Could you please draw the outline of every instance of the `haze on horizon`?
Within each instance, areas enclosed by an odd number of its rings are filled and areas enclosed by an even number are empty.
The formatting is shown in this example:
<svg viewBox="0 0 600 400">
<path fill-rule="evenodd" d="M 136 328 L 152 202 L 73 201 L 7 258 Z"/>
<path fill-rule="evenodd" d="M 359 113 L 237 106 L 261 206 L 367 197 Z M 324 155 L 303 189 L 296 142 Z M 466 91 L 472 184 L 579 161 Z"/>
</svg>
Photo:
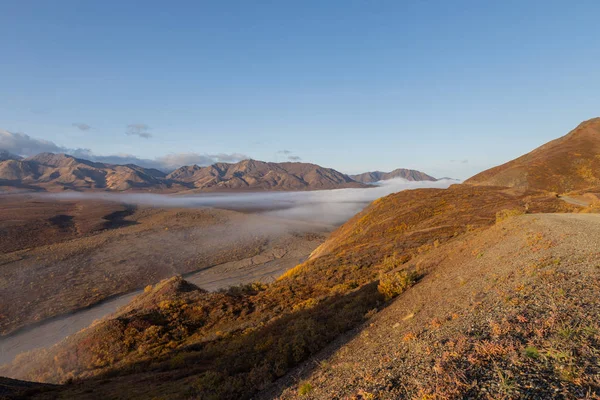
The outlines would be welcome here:
<svg viewBox="0 0 600 400">
<path fill-rule="evenodd" d="M 100 161 L 170 167 L 188 164 L 206 165 L 216 161 L 234 162 L 249 157 L 263 161 L 307 161 L 349 173 L 412 167 L 437 177 L 466 178 L 486 168 L 505 162 L 569 131 L 581 121 L 599 115 L 597 98 L 600 30 L 596 27 L 600 3 L 589 0 L 570 3 L 560 1 L 490 2 L 459 1 L 395 2 L 343 1 L 259 4 L 232 0 L 217 3 L 179 2 L 167 6 L 162 2 L 81 2 L 61 0 L 54 2 L 5 2 L 0 5 L 0 44 L 4 61 L 0 66 L 0 148 L 27 156 L 42 151 L 63 152 Z"/>
</svg>

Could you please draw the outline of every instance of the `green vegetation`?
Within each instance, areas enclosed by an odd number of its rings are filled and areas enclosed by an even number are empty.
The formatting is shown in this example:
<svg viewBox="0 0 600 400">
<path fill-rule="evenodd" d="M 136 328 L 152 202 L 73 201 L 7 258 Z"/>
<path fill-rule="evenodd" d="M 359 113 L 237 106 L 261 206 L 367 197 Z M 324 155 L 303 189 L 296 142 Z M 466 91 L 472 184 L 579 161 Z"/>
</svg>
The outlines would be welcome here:
<svg viewBox="0 0 600 400">
<path fill-rule="evenodd" d="M 299 385 L 298 393 L 300 396 L 304 396 L 312 392 L 313 388 L 311 384 L 307 382 L 305 382 Z"/>
<path fill-rule="evenodd" d="M 529 346 L 524 349 L 524 353 L 527 357 L 535 359 L 539 358 L 539 352 L 537 348 L 532 346 Z"/>
</svg>

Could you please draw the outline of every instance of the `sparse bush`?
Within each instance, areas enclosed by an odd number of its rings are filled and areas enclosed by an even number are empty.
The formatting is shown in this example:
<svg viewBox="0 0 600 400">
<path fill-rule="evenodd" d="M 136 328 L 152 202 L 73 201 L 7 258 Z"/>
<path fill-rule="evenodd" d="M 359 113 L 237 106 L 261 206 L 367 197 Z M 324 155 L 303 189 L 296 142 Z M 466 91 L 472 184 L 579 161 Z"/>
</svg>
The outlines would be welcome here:
<svg viewBox="0 0 600 400">
<path fill-rule="evenodd" d="M 512 209 L 504 209 L 496 213 L 496 223 L 499 223 L 509 218 L 525 214 L 525 211 L 519 208 L 514 208 Z"/>
<path fill-rule="evenodd" d="M 300 396 L 304 396 L 310 394 L 308 393 L 312 392 L 313 388 L 311 384 L 307 382 L 304 382 L 299 386 L 298 393 Z"/>
<path fill-rule="evenodd" d="M 531 346 L 529 346 L 525 348 L 524 353 L 527 357 L 535 359 L 539 358 L 539 352 L 536 347 Z"/>
<path fill-rule="evenodd" d="M 264 283 L 260 282 L 250 282 L 252 283 L 243 284 L 229 287 L 225 292 L 233 296 L 254 295 L 265 290 L 268 285 Z"/>
<path fill-rule="evenodd" d="M 410 271 L 401 270 L 403 271 L 394 272 L 380 275 L 378 290 L 384 296 L 387 301 L 401 294 L 407 289 L 415 284 L 418 278 L 418 274 L 414 271 Z"/>
</svg>

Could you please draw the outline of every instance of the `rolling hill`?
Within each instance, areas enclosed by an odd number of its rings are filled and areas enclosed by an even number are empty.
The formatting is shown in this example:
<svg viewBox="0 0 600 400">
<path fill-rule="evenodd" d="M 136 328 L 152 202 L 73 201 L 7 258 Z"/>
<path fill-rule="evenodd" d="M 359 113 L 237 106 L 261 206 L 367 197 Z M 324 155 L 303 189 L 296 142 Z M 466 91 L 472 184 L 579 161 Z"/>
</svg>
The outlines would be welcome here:
<svg viewBox="0 0 600 400">
<path fill-rule="evenodd" d="M 355 175 L 350 175 L 351 178 L 359 182 L 366 183 L 370 183 L 397 178 L 402 178 L 411 181 L 436 181 L 437 179 L 420 171 L 400 168 L 401 169 L 396 169 L 390 172 L 373 171 Z"/>
<path fill-rule="evenodd" d="M 517 187 L 523 187 L 546 190 L 561 193 L 584 190 L 600 186 L 600 118 L 595 118 L 583 122 L 573 130 L 566 135 L 550 142 L 514 160 L 480 173 L 465 181 L 466 184 Z"/>
</svg>

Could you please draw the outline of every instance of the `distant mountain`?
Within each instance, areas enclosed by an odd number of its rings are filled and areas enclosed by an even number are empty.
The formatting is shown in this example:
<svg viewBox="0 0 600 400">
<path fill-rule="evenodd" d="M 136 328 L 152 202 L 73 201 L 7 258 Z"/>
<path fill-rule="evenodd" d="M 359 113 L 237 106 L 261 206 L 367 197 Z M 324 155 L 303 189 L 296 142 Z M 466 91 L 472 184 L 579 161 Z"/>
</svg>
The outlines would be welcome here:
<svg viewBox="0 0 600 400">
<path fill-rule="evenodd" d="M 46 189 L 71 189 L 75 190 L 96 189 L 104 189 L 121 191 L 136 188 L 157 188 L 164 189 L 170 187 L 170 182 L 165 180 L 165 174 L 157 170 L 144 168 L 134 165 L 116 165 L 97 163 L 63 154 L 42 153 L 25 159 L 8 159 L 0 162 L 0 179 L 4 185 L 9 186 L 13 185 L 17 186 L 22 185 L 36 186 Z"/>
<path fill-rule="evenodd" d="M 190 190 L 199 191 L 275 190 L 311 190 L 356 187 L 363 187 L 364 185 L 335 170 L 308 163 L 273 163 L 251 160 L 245 160 L 235 164 L 219 163 L 206 167 L 194 166 L 184 166 L 167 175 L 159 170 L 144 168 L 132 164 L 118 165 L 94 162 L 63 154 L 43 153 L 24 159 L 2 152 L 0 162 L 0 185 L 51 190 L 100 190 L 122 191 L 131 190 L 178 191 Z"/>
<path fill-rule="evenodd" d="M 370 183 L 397 178 L 402 178 L 411 181 L 436 181 L 437 179 L 420 171 L 400 168 L 389 172 L 383 172 L 379 171 L 367 172 L 356 175 L 350 175 L 351 178 L 359 182 L 366 183 Z"/>
<path fill-rule="evenodd" d="M 191 166 L 184 166 L 174 171 L 166 177 L 171 180 L 191 185 L 196 189 L 205 190 L 293 190 L 328 189 L 347 187 L 360 187 L 364 186 L 348 176 L 330 168 L 324 168 L 314 164 L 294 162 L 276 163 L 251 160 L 245 160 L 234 164 L 218 163 L 207 167 Z"/>
<path fill-rule="evenodd" d="M 547 190 L 560 193 L 591 188 L 600 186 L 600 118 L 595 118 L 582 123 L 566 135 L 550 142 L 514 160 L 480 173 L 464 182 L 468 184 L 475 185 L 519 187 Z"/>
</svg>

